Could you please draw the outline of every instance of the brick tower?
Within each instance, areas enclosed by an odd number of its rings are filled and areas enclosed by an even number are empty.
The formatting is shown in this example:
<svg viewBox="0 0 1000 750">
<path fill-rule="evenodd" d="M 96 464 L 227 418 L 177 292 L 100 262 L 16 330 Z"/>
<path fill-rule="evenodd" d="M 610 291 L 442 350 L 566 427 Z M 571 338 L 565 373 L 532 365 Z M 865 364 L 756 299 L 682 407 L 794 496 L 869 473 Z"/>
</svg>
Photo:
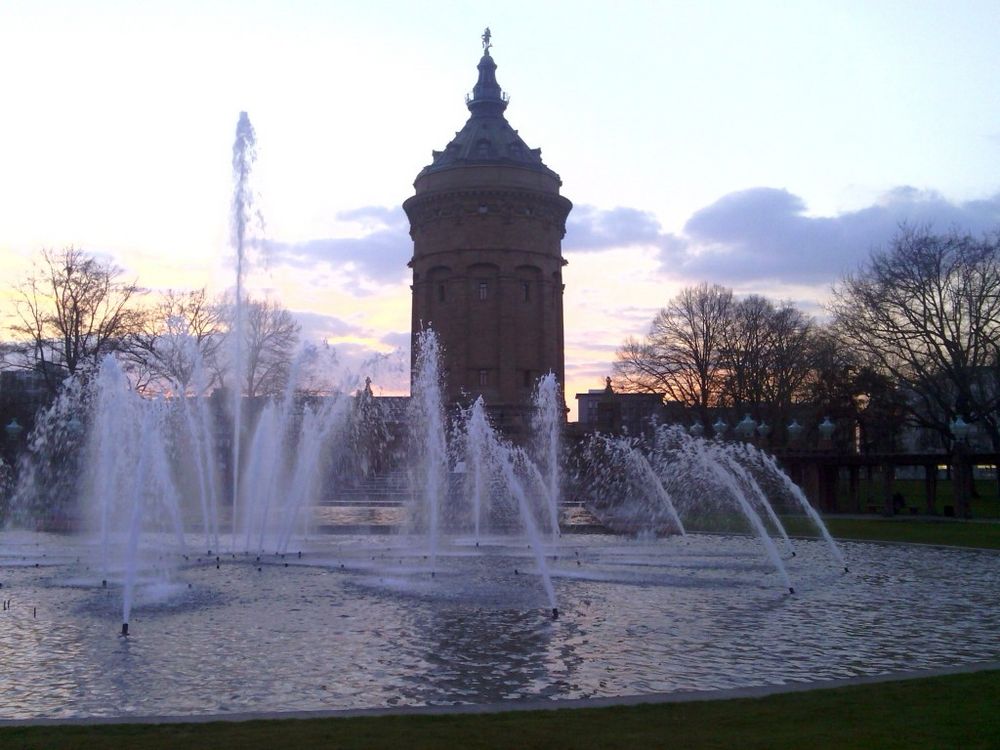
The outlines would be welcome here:
<svg viewBox="0 0 1000 750">
<path fill-rule="evenodd" d="M 415 194 L 403 203 L 413 240 L 412 335 L 429 326 L 436 331 L 443 348 L 446 396 L 450 403 L 467 404 L 481 394 L 499 426 L 515 430 L 524 425 L 535 380 L 551 371 L 564 383 L 562 258 L 561 245 L 571 201 L 559 195 L 560 176 L 543 164 L 540 149 L 530 149 L 503 116 L 509 100 L 496 81 L 488 28 L 483 36 L 484 53 L 478 65 L 478 81 L 466 101 L 471 116 L 443 151 L 433 151 L 433 162 L 421 171 L 414 182 Z"/>
</svg>

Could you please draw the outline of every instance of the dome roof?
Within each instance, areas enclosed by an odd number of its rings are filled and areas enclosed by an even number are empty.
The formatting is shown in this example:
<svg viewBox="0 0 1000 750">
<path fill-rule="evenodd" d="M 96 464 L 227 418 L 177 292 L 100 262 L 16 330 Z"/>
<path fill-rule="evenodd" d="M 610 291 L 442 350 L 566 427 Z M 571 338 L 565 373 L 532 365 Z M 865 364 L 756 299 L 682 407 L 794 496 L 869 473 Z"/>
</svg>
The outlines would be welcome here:
<svg viewBox="0 0 1000 750">
<path fill-rule="evenodd" d="M 417 177 L 455 167 L 478 165 L 493 165 L 500 164 L 532 169 L 559 177 L 542 162 L 541 149 L 528 147 L 504 116 L 509 100 L 496 81 L 496 64 L 490 54 L 488 45 L 484 44 L 485 52 L 478 64 L 478 80 L 466 101 L 471 114 L 467 122 L 443 151 L 433 151 L 433 162 L 424 168 Z"/>
</svg>

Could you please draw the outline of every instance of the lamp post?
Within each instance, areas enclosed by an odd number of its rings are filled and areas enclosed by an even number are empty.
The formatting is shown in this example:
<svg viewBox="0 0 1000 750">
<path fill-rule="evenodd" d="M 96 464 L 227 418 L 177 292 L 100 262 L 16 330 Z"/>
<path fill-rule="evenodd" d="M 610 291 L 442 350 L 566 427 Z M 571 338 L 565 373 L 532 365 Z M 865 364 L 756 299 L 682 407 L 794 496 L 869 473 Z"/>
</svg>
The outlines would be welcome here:
<svg viewBox="0 0 1000 750">
<path fill-rule="evenodd" d="M 712 427 L 716 438 L 723 439 L 728 429 L 728 424 L 721 416 L 713 423 Z"/>
<path fill-rule="evenodd" d="M 954 451 L 953 488 L 956 515 L 965 518 L 971 518 L 971 506 L 970 502 L 971 494 L 972 470 L 967 458 L 968 446 L 968 438 L 971 426 L 959 414 L 949 425 L 951 433 L 954 439 L 953 447 Z"/>
<path fill-rule="evenodd" d="M 699 421 L 695 421 L 688 429 L 689 434 L 693 437 L 697 438 L 701 438 L 704 434 L 704 425 Z"/>
</svg>

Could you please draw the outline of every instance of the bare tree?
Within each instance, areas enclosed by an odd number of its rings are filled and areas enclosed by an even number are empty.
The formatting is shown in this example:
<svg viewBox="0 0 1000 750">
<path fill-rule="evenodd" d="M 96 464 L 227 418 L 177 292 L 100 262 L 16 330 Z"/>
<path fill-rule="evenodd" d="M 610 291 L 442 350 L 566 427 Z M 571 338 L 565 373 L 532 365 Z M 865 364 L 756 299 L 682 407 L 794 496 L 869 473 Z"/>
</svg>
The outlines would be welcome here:
<svg viewBox="0 0 1000 750">
<path fill-rule="evenodd" d="M 815 358 L 815 333 L 812 319 L 789 303 L 777 306 L 770 300 L 759 295 L 751 295 L 733 304 L 731 324 L 723 330 L 722 360 L 725 373 L 723 401 L 737 410 L 750 409 L 773 420 L 784 419 L 793 401 L 801 395 L 803 385 L 809 377 Z"/>
<path fill-rule="evenodd" d="M 618 353 L 615 370 L 619 387 L 625 390 L 665 393 L 668 398 L 698 409 L 704 418 L 708 409 L 718 403 L 725 377 L 722 355 L 725 331 L 731 323 L 733 302 L 731 289 L 703 283 L 683 290 L 658 312 L 644 341 L 628 339 Z"/>
<path fill-rule="evenodd" d="M 221 305 L 210 301 L 204 288 L 186 292 L 170 290 L 162 294 L 156 304 L 148 311 L 133 338 L 127 356 L 128 367 L 139 390 L 179 390 L 184 393 L 194 384 L 202 391 L 209 389 L 218 381 L 218 364 L 216 360 L 225 335 Z M 200 383 L 192 382 L 200 371 Z"/>
<path fill-rule="evenodd" d="M 1000 449 L 998 369 L 1000 354 L 1000 235 L 981 239 L 955 232 L 936 236 L 928 229 L 903 228 L 887 249 L 872 252 L 870 259 L 855 273 L 847 276 L 835 289 L 831 310 L 842 343 L 860 353 L 875 371 L 890 377 L 906 392 L 909 415 L 917 425 L 936 431 L 947 446 L 950 442 L 949 422 L 958 414 L 983 426 L 995 449 Z"/>
<path fill-rule="evenodd" d="M 732 304 L 730 324 L 722 330 L 721 358 L 726 372 L 722 395 L 725 402 L 738 409 L 758 407 L 764 400 L 768 382 L 770 361 L 774 342 L 770 325 L 775 312 L 773 302 L 759 295 L 752 295 Z"/>
<path fill-rule="evenodd" d="M 59 251 L 44 250 L 28 277 L 16 290 L 16 322 L 10 329 L 19 340 L 24 365 L 38 368 L 44 375 L 47 387 L 54 394 L 67 376 L 85 375 L 95 369 L 103 355 L 126 348 L 142 317 L 133 303 L 141 291 L 136 282 L 123 281 L 121 269 L 108 262 L 102 261 L 77 248 L 70 247 Z"/>
<path fill-rule="evenodd" d="M 244 394 L 249 398 L 280 393 L 286 387 L 300 336 L 300 326 L 294 319 L 290 311 L 272 301 L 260 300 L 250 300 L 245 303 L 243 327 L 244 341 L 242 349 L 243 365 L 242 386 Z"/>
</svg>

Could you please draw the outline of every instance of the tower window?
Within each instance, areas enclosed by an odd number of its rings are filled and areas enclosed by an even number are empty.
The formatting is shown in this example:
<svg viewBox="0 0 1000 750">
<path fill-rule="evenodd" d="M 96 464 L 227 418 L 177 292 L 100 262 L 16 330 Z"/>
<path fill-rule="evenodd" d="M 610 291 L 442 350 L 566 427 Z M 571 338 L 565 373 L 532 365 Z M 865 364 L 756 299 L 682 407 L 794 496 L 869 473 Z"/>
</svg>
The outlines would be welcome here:
<svg viewBox="0 0 1000 750">
<path fill-rule="evenodd" d="M 488 293 L 488 281 L 480 281 L 478 285 L 478 296 L 479 300 L 486 300 Z"/>
<path fill-rule="evenodd" d="M 523 282 L 522 284 L 523 298 L 523 302 L 530 302 L 530 282 Z"/>
<path fill-rule="evenodd" d="M 446 301 L 446 289 L 444 284 L 438 284 L 437 291 L 438 301 L 442 303 Z"/>
<path fill-rule="evenodd" d="M 479 386 L 484 386 L 488 385 L 488 370 L 484 369 L 480 369 L 478 373 L 479 381 Z"/>
</svg>

